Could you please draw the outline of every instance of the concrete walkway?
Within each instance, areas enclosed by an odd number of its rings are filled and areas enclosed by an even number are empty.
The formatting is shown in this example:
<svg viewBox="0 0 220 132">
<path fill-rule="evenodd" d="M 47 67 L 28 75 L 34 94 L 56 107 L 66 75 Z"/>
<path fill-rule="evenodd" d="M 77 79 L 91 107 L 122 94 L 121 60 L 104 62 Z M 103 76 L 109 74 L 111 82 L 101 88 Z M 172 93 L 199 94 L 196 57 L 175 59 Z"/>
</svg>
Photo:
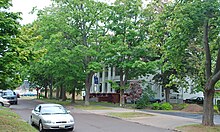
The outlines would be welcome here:
<svg viewBox="0 0 220 132">
<path fill-rule="evenodd" d="M 201 120 L 196 119 L 192 119 L 181 117 L 168 115 L 155 113 L 139 111 L 140 110 L 135 110 L 135 112 L 140 112 L 150 114 L 154 116 L 141 117 L 125 119 L 127 118 L 120 118 L 120 119 L 137 123 L 145 125 L 148 125 L 156 127 L 168 129 L 175 130 L 176 127 L 186 125 L 193 124 L 197 124 L 201 123 Z M 73 112 L 80 112 L 91 113 L 105 116 L 109 116 L 108 113 L 123 112 L 134 112 L 134 110 L 130 109 L 122 108 L 118 108 L 112 107 L 111 109 L 103 110 L 85 110 L 73 109 Z"/>
</svg>

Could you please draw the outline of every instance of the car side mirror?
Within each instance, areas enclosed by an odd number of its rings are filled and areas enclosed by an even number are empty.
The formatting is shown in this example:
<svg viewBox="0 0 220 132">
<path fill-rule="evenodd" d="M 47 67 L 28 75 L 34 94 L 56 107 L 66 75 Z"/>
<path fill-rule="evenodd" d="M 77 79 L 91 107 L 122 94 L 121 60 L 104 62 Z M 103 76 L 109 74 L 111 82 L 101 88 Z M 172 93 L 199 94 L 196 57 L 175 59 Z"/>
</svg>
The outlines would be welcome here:
<svg viewBox="0 0 220 132">
<path fill-rule="evenodd" d="M 67 113 L 70 114 L 70 110 L 67 110 Z"/>
<path fill-rule="evenodd" d="M 33 110 L 32 114 L 33 113 L 34 113 L 38 115 L 40 114 L 40 112 L 36 110 Z"/>
</svg>

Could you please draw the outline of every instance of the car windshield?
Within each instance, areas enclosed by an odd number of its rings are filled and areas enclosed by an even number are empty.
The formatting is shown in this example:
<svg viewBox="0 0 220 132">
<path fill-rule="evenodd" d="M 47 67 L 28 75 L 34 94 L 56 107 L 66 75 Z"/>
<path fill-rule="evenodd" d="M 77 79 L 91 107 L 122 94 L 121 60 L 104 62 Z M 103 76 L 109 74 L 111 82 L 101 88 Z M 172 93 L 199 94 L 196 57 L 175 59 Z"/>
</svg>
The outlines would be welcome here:
<svg viewBox="0 0 220 132">
<path fill-rule="evenodd" d="M 64 107 L 60 106 L 44 106 L 46 107 L 42 107 L 41 112 L 43 114 L 67 114 L 67 112 Z"/>
<path fill-rule="evenodd" d="M 13 92 L 4 92 L 3 95 L 10 96 L 12 96 L 16 94 Z"/>
</svg>

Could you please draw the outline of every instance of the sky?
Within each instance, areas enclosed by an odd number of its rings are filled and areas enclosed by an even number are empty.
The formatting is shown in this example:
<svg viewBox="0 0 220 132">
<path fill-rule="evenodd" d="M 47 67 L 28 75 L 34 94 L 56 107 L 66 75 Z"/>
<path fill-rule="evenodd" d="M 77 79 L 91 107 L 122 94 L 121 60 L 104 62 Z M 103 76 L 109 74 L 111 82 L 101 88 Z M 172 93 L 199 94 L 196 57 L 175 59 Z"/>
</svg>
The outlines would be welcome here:
<svg viewBox="0 0 220 132">
<path fill-rule="evenodd" d="M 36 5 L 37 9 L 42 9 L 47 6 L 48 6 L 52 3 L 51 0 L 12 0 L 13 7 L 10 10 L 13 12 L 22 12 L 21 18 L 22 16 L 23 20 L 20 22 L 22 25 L 27 24 L 33 22 L 37 17 L 37 15 L 35 14 L 29 14 Z M 99 1 L 110 2 L 110 3 L 116 1 L 114 0 L 97 0 Z"/>
<path fill-rule="evenodd" d="M 32 22 L 37 18 L 36 14 L 30 14 L 30 13 L 35 6 L 39 9 L 43 9 L 45 7 L 50 5 L 51 3 L 51 1 L 49 0 L 12 0 L 13 7 L 10 10 L 13 12 L 22 12 L 21 18 L 22 16 L 23 20 L 20 22 L 22 25 L 27 24 Z"/>
<path fill-rule="evenodd" d="M 35 14 L 29 14 L 36 5 L 37 9 L 42 9 L 47 6 L 48 6 L 52 3 L 51 0 L 12 0 L 13 7 L 10 10 L 13 12 L 22 12 L 22 13 L 21 17 L 24 19 L 19 22 L 23 25 L 30 23 L 32 23 L 37 17 L 37 15 Z M 97 0 L 100 1 L 110 3 L 114 2 L 116 0 Z M 149 0 L 142 0 L 145 1 L 151 1 Z"/>
</svg>

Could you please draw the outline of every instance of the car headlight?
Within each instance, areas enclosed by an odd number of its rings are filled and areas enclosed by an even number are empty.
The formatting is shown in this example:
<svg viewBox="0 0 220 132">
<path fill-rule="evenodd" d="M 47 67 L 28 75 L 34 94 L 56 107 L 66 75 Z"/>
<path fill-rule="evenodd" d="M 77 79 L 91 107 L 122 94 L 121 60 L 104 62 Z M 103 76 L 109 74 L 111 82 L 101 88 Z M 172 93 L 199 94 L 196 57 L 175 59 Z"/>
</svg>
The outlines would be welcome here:
<svg viewBox="0 0 220 132">
<path fill-rule="evenodd" d="M 52 123 L 52 121 L 50 120 L 45 120 L 45 123 Z"/>
<path fill-rule="evenodd" d="M 73 118 L 72 120 L 71 118 L 69 122 L 74 122 Z"/>
</svg>

